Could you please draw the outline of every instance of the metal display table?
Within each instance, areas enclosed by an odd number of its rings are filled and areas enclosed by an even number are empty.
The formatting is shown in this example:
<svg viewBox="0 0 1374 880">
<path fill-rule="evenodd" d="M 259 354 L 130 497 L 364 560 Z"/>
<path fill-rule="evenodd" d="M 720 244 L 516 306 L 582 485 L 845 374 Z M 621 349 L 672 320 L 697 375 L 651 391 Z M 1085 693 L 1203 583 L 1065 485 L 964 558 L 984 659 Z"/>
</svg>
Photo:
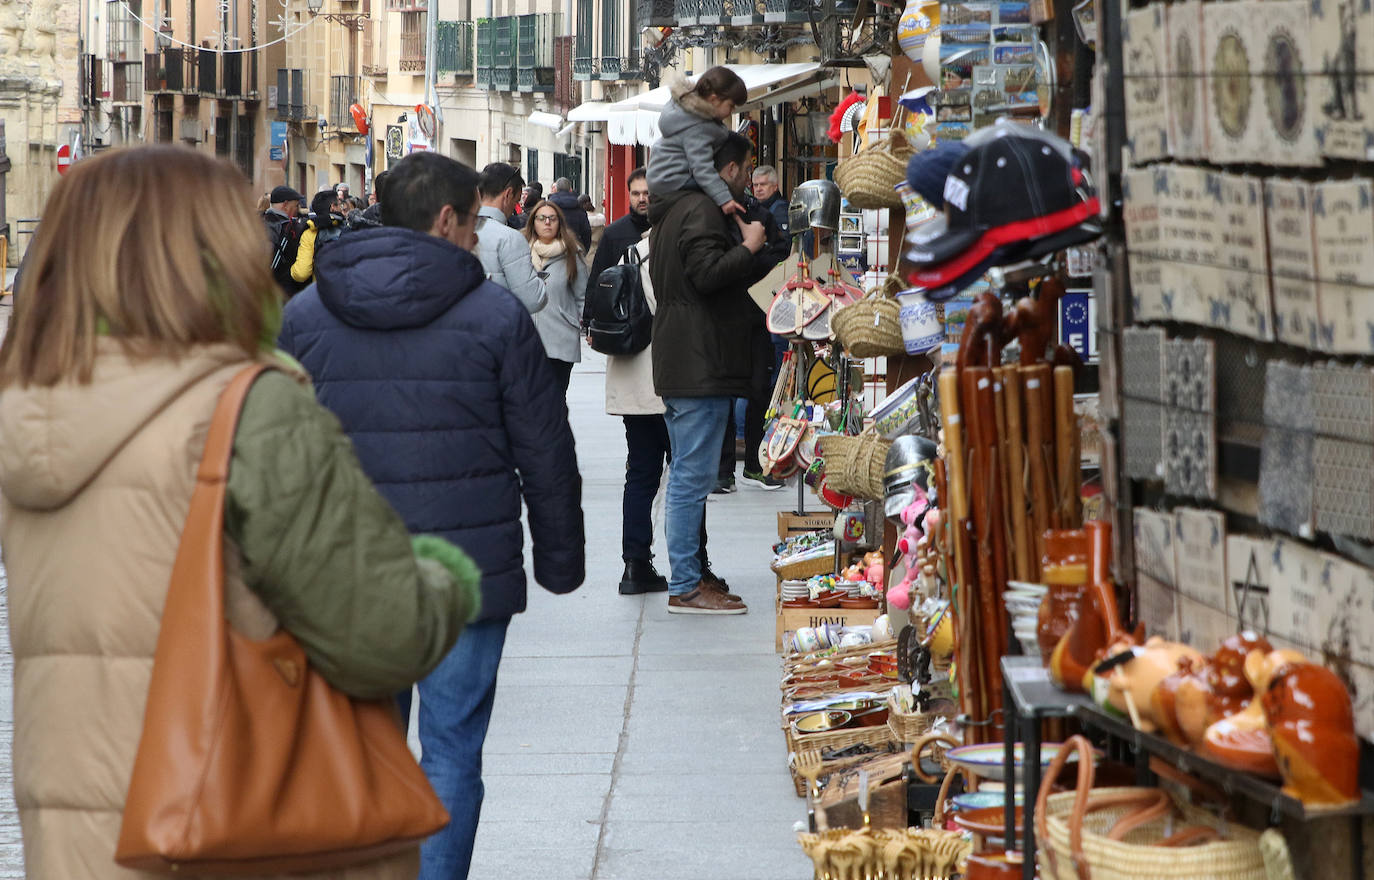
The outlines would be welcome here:
<svg viewBox="0 0 1374 880">
<path fill-rule="evenodd" d="M 1270 824 L 1276 824 L 1283 815 L 1303 821 L 1345 816 L 1351 818 L 1354 862 L 1351 877 L 1362 877 L 1362 816 L 1374 815 L 1374 793 L 1364 791 L 1360 800 L 1346 807 L 1309 810 L 1302 802 L 1284 793 L 1277 783 L 1221 764 L 1155 735 L 1136 730 L 1129 721 L 1107 713 L 1085 695 L 1065 693 L 1054 686 L 1038 658 L 1019 656 L 1001 658 L 1008 717 L 1003 771 L 1007 779 L 1014 779 L 1014 740 L 1018 735 L 1023 745 L 1023 879 L 1032 880 L 1035 875 L 1034 809 L 1041 780 L 1040 751 L 1040 720 L 1070 716 L 1089 729 L 1106 736 L 1110 744 L 1128 752 L 1134 760 L 1138 785 L 1154 785 L 1157 779 L 1149 767 L 1149 757 L 1158 756 L 1184 772 L 1215 783 L 1226 795 L 1239 795 L 1270 808 Z M 1014 841 L 1014 785 L 1006 786 L 1005 808 L 1005 840 Z"/>
<path fill-rule="evenodd" d="M 1006 720 L 1004 754 L 1005 799 L 1004 804 L 1004 839 L 1010 844 L 1015 841 L 1014 826 L 1015 812 L 1014 808 L 1015 776 L 1014 744 L 1018 737 L 1023 747 L 1022 771 L 1023 811 L 1022 845 L 1024 880 L 1033 880 L 1036 873 L 1034 823 L 1035 798 L 1041 784 L 1041 722 L 1046 719 L 1072 717 L 1079 708 L 1093 705 L 1085 695 L 1069 694 L 1057 689 L 1038 657 L 1010 656 L 1001 658 L 1000 664 L 1004 682 Z"/>
</svg>

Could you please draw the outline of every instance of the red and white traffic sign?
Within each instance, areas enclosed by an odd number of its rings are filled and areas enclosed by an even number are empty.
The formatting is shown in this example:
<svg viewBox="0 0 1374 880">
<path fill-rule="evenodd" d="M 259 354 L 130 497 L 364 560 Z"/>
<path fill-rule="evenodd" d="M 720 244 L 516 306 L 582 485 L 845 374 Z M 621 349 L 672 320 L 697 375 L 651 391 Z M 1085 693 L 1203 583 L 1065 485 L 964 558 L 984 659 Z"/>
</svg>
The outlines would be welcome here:
<svg viewBox="0 0 1374 880">
<path fill-rule="evenodd" d="M 59 174 L 65 175 L 69 169 L 71 164 L 71 149 L 69 145 L 64 144 L 59 147 L 57 154 L 57 170 Z"/>
</svg>

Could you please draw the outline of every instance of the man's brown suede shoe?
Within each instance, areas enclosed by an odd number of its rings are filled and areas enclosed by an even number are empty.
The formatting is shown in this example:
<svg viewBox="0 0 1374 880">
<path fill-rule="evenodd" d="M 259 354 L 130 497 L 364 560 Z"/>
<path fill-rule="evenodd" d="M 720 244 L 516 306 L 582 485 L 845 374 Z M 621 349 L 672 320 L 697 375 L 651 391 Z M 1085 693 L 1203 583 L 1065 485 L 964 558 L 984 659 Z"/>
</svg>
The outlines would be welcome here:
<svg viewBox="0 0 1374 880">
<path fill-rule="evenodd" d="M 701 585 L 724 596 L 732 601 L 742 603 L 742 597 L 729 591 L 729 587 L 726 581 L 714 573 L 709 567 L 704 567 L 701 573 Z"/>
<path fill-rule="evenodd" d="M 680 596 L 670 596 L 668 602 L 668 612 L 678 614 L 743 614 L 747 612 L 747 608 L 742 602 L 730 600 L 723 594 L 710 589 L 704 581 L 699 583 L 697 588 Z"/>
</svg>

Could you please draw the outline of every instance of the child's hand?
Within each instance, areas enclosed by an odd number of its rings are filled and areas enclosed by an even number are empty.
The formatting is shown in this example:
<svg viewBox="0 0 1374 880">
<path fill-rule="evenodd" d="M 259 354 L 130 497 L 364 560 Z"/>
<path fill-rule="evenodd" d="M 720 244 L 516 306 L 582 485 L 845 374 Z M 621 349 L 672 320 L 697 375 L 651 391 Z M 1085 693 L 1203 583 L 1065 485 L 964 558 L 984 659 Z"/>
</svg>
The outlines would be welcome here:
<svg viewBox="0 0 1374 880">
<path fill-rule="evenodd" d="M 721 206 L 723 213 L 728 216 L 735 214 L 743 215 L 744 209 L 736 200 L 732 199 Z"/>
</svg>

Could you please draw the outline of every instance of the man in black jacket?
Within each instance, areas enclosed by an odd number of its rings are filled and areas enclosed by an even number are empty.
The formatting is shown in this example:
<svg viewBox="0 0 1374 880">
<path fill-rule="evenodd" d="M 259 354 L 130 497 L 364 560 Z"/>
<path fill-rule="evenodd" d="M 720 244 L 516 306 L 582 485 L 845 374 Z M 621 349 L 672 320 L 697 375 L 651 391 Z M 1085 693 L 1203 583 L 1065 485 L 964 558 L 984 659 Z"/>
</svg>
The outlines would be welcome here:
<svg viewBox="0 0 1374 880">
<path fill-rule="evenodd" d="M 673 460 L 667 491 L 666 530 L 670 558 L 669 613 L 738 614 L 748 611 L 744 603 L 701 575 L 700 532 L 706 498 L 714 485 L 727 412 L 733 398 L 755 396 L 767 375 L 756 370 L 752 349 L 759 340 L 753 329 L 758 308 L 747 293 L 757 254 L 766 246 L 765 225 L 724 215 L 709 196 L 693 188 L 651 198 L 650 273 L 657 300 L 653 332 L 653 367 L 655 391 L 664 400 Z M 714 155 L 715 169 L 737 200 L 749 190 L 752 149 L 747 139 L 732 132 Z M 743 239 L 738 245 L 730 237 L 735 228 Z"/>
<path fill-rule="evenodd" d="M 591 269 L 587 284 L 588 291 L 594 288 L 601 273 L 606 269 L 618 264 L 629 248 L 636 244 L 651 227 L 648 217 L 649 197 L 646 169 L 642 167 L 631 172 L 627 182 L 629 201 L 629 213 L 606 226 Z"/>
</svg>

